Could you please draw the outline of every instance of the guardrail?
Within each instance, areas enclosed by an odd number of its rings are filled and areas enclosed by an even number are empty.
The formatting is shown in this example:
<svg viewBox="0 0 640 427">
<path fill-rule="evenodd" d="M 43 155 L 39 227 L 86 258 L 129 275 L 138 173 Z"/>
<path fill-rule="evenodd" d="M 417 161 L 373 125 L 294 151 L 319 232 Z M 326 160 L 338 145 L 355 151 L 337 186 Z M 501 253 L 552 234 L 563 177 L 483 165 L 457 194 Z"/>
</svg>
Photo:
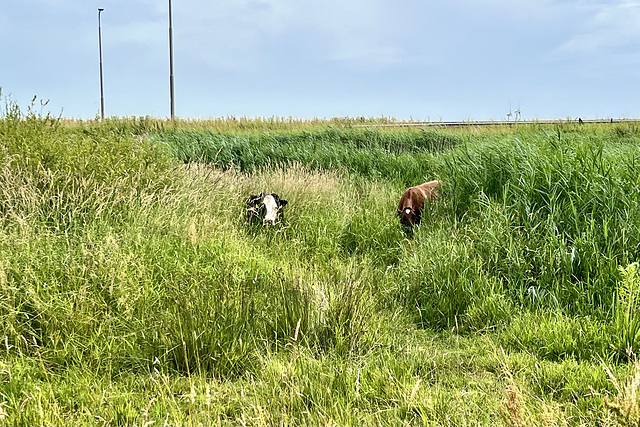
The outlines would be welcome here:
<svg viewBox="0 0 640 427">
<path fill-rule="evenodd" d="M 499 126 L 510 125 L 533 124 L 558 124 L 569 123 L 578 124 L 601 123 L 621 123 L 640 122 L 640 119 L 619 118 L 615 119 L 611 118 L 607 119 L 578 119 L 533 120 L 491 121 L 441 121 L 435 122 L 429 121 L 413 122 L 404 122 L 377 124 L 370 124 L 354 125 L 354 127 L 427 127 L 425 126 L 442 127 L 469 126 Z"/>
</svg>

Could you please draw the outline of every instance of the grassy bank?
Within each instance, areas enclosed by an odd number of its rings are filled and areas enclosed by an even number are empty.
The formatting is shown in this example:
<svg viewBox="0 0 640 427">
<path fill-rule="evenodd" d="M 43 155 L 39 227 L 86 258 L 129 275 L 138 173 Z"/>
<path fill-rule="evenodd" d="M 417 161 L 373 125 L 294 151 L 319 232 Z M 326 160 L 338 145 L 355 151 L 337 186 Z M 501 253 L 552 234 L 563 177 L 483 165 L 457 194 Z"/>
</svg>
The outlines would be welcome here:
<svg viewBox="0 0 640 427">
<path fill-rule="evenodd" d="M 637 423 L 637 355 L 640 338 L 637 263 L 640 256 L 640 157 L 638 124 L 532 125 L 504 128 L 428 129 L 360 128 L 352 122 L 236 121 L 166 123 L 145 118 L 68 123 L 20 109 L 8 102 L 0 118 L 0 376 L 0 425 L 200 425 L 608 425 Z M 404 233 L 395 215 L 396 202 L 405 186 L 433 178 L 443 180 L 445 196 L 424 215 L 424 223 L 411 235 Z M 260 191 L 276 191 L 289 201 L 282 224 L 268 229 L 245 227 L 242 215 L 245 197 Z"/>
</svg>

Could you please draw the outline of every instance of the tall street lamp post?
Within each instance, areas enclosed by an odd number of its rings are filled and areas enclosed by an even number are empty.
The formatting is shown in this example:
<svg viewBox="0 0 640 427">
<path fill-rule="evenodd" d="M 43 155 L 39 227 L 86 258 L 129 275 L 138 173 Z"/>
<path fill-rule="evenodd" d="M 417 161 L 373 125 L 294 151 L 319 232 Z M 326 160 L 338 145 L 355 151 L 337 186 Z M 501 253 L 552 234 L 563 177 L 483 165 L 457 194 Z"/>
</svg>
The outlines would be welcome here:
<svg viewBox="0 0 640 427">
<path fill-rule="evenodd" d="M 171 0 L 169 0 L 169 46 L 170 68 L 170 97 L 171 119 L 173 122 L 175 114 L 174 91 L 174 75 L 173 52 L 173 39 L 172 16 L 172 11 Z"/>
<path fill-rule="evenodd" d="M 102 50 L 101 27 L 101 12 L 105 9 L 101 8 L 98 8 L 98 22 L 99 44 L 100 70 L 100 81 L 101 103 L 101 120 L 104 120 L 105 116 L 104 115 L 104 99 L 103 76 L 103 67 Z"/>
</svg>

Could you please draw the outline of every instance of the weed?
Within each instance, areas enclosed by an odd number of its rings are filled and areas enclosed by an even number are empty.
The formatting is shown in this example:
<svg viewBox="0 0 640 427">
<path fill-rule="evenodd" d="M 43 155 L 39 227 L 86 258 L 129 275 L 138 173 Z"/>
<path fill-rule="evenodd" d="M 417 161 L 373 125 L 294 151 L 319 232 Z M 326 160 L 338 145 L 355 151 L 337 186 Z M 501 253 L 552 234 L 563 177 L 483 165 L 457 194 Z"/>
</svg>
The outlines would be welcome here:
<svg viewBox="0 0 640 427">
<path fill-rule="evenodd" d="M 614 351 L 621 357 L 626 357 L 630 358 L 635 354 L 640 354 L 640 273 L 638 270 L 638 262 L 631 264 L 624 268 L 620 267 L 620 279 L 617 286 L 613 311 L 614 323 L 614 332 L 610 335 L 612 341 L 611 345 Z"/>
</svg>

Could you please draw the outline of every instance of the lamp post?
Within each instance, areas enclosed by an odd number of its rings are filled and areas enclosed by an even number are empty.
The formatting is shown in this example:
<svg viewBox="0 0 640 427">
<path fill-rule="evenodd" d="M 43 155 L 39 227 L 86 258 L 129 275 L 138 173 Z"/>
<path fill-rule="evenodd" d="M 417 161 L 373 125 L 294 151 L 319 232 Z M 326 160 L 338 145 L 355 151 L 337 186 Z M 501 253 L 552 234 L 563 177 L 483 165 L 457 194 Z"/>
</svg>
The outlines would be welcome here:
<svg viewBox="0 0 640 427">
<path fill-rule="evenodd" d="M 104 120 L 105 116 L 104 115 L 104 99 L 103 76 L 103 67 L 102 50 L 101 27 L 101 12 L 105 9 L 101 8 L 98 8 L 98 23 L 99 43 L 99 47 L 100 69 L 100 82 L 101 104 L 101 120 L 105 121 Z"/>
<path fill-rule="evenodd" d="M 170 99 L 171 119 L 173 122 L 175 114 L 174 91 L 174 75 L 173 52 L 173 39 L 172 16 L 172 11 L 171 0 L 169 0 L 169 46 L 170 68 Z"/>
</svg>

